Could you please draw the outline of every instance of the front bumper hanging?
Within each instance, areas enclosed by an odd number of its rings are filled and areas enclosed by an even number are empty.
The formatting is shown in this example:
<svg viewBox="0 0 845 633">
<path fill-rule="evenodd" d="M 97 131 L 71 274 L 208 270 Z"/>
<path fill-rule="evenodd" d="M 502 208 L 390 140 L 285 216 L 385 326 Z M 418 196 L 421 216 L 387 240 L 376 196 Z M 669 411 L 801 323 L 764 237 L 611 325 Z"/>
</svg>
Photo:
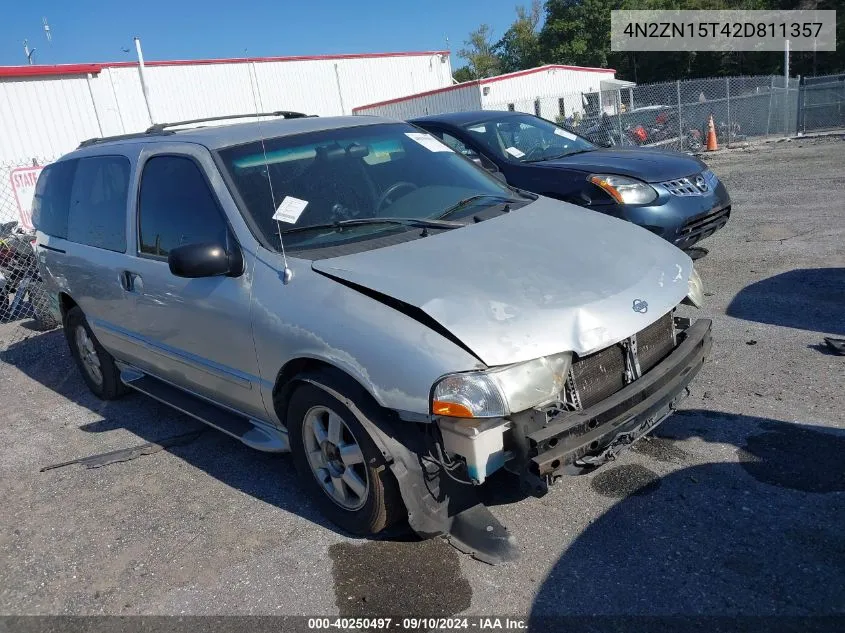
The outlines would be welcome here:
<svg viewBox="0 0 845 633">
<path fill-rule="evenodd" d="M 616 457 L 619 452 L 653 429 L 672 413 L 676 404 L 687 394 L 687 386 L 699 371 L 712 346 L 711 331 L 712 321 L 701 318 L 684 332 L 685 339 L 663 360 L 642 377 L 592 407 L 579 411 L 568 411 L 558 415 L 542 428 L 526 435 L 528 451 L 525 462 L 520 470 L 524 488 L 536 494 L 546 493 L 549 484 L 565 474 L 575 474 L 588 471 Z"/>
</svg>

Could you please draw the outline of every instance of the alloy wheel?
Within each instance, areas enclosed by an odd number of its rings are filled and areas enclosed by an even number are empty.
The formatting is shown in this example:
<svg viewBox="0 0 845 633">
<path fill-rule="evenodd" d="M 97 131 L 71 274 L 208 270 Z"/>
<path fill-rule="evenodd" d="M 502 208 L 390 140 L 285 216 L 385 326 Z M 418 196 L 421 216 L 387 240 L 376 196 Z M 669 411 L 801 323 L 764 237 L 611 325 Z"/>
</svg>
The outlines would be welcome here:
<svg viewBox="0 0 845 633">
<path fill-rule="evenodd" d="M 308 410 L 303 421 L 302 438 L 308 462 L 314 475 L 326 494 L 338 505 L 346 510 L 355 511 L 364 506 L 368 497 L 369 489 L 369 479 L 362 449 L 357 439 L 340 415 L 325 406 L 315 406 Z"/>
<path fill-rule="evenodd" d="M 93 381 L 98 385 L 103 385 L 103 375 L 100 360 L 93 341 L 84 326 L 78 325 L 75 331 L 75 340 L 80 359 L 85 370 Z"/>
</svg>

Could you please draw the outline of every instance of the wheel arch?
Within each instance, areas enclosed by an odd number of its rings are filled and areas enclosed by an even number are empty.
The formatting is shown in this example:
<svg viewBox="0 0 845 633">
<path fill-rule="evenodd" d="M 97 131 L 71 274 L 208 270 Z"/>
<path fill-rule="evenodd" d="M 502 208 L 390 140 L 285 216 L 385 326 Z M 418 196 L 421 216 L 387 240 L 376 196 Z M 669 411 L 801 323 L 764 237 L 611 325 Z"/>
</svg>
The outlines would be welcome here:
<svg viewBox="0 0 845 633">
<path fill-rule="evenodd" d="M 61 311 L 62 322 L 64 322 L 66 316 L 69 311 L 74 307 L 78 307 L 77 303 L 70 295 L 63 291 L 60 291 L 58 294 L 60 313 Z"/>
<path fill-rule="evenodd" d="M 369 407 L 376 407 L 390 417 L 397 417 L 395 411 L 381 405 L 375 395 L 356 378 L 346 371 L 327 361 L 313 357 L 300 357 L 288 361 L 277 373 L 272 392 L 273 407 L 279 420 L 286 426 L 287 409 L 290 398 L 297 385 L 307 381 L 322 384 L 342 393 L 358 399 Z"/>
</svg>

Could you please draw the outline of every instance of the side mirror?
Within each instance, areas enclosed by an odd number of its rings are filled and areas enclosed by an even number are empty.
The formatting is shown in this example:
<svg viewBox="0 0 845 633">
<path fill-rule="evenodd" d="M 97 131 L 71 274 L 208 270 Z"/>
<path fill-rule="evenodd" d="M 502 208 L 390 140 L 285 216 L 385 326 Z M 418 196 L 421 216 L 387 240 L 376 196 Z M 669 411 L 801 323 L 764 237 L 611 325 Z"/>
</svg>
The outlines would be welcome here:
<svg viewBox="0 0 845 633">
<path fill-rule="evenodd" d="M 469 158 L 478 166 L 493 174 L 499 173 L 500 171 L 496 164 L 486 157 L 473 151 L 472 153 L 465 155 Z"/>
<path fill-rule="evenodd" d="M 198 278 L 218 276 L 238 276 L 243 273 L 244 264 L 241 252 L 236 246 L 226 247 L 221 244 L 203 243 L 184 245 L 171 250 L 168 257 L 168 262 L 171 273 L 176 276 L 186 278 Z"/>
</svg>

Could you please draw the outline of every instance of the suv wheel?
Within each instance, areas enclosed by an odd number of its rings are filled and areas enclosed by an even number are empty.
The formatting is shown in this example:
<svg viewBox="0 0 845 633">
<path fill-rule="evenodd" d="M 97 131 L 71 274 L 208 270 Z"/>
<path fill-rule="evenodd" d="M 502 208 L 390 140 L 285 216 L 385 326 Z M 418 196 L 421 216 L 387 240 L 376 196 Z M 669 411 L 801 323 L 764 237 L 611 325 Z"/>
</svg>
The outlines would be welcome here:
<svg viewBox="0 0 845 633">
<path fill-rule="evenodd" d="M 112 357 L 100 344 L 92 332 L 82 311 L 79 307 L 74 307 L 67 312 L 64 322 L 64 331 L 73 357 L 76 362 L 89 389 L 98 397 L 104 400 L 110 400 L 115 399 L 125 394 L 127 389 L 120 380 L 119 372 Z"/>
<path fill-rule="evenodd" d="M 309 384 L 301 384 L 292 395 L 288 406 L 287 425 L 294 463 L 305 486 L 328 518 L 344 530 L 357 535 L 370 535 L 382 531 L 406 513 L 397 484 L 391 472 L 384 466 L 384 459 L 365 429 L 346 406 L 321 389 Z"/>
</svg>

